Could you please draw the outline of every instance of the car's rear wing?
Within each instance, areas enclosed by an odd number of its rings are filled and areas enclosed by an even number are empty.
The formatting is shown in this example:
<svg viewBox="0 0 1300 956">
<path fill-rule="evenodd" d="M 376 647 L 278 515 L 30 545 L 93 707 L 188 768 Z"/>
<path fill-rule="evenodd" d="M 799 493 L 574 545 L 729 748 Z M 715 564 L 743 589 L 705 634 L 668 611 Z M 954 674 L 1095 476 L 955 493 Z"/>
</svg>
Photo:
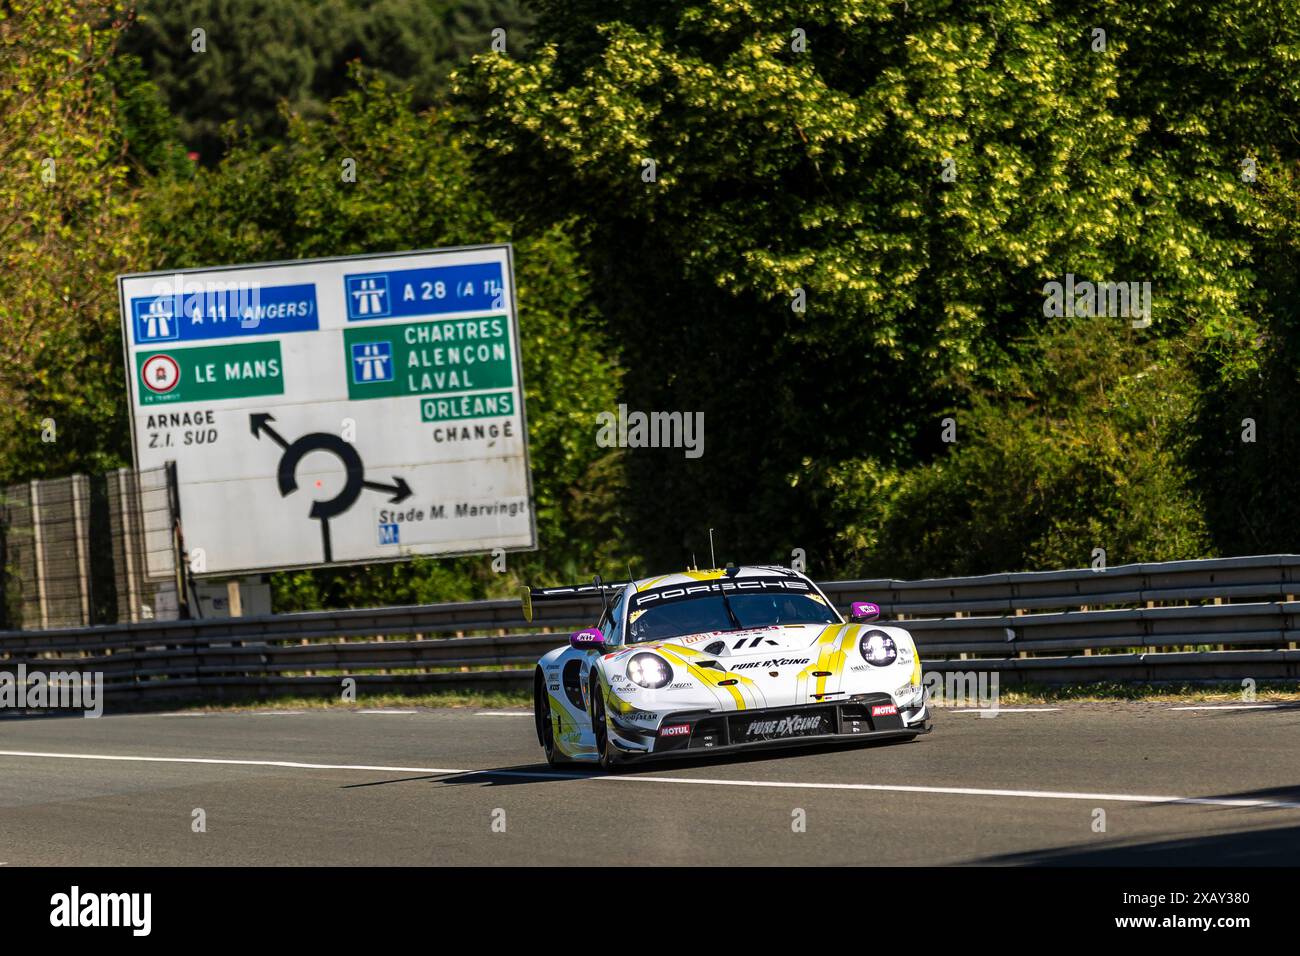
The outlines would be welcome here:
<svg viewBox="0 0 1300 956">
<path fill-rule="evenodd" d="M 630 582 L 603 582 L 597 577 L 593 583 L 582 585 L 575 585 L 540 588 L 521 587 L 520 592 L 521 602 L 525 619 L 530 622 L 534 619 L 534 603 L 571 601 L 584 598 L 597 597 L 604 602 L 607 598 L 623 589 Z"/>
</svg>

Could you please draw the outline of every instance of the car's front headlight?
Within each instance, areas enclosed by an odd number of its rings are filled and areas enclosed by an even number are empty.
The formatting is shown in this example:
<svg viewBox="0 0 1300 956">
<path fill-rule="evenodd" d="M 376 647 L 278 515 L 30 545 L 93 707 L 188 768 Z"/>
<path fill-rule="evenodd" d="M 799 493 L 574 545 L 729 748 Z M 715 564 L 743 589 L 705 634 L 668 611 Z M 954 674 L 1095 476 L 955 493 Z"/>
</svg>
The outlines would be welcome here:
<svg viewBox="0 0 1300 956">
<path fill-rule="evenodd" d="M 639 653 L 633 655 L 628 662 L 627 669 L 627 675 L 634 682 L 642 687 L 654 689 L 664 687 L 672 681 L 673 673 L 671 668 L 666 661 L 656 655 L 648 653 Z"/>
<path fill-rule="evenodd" d="M 898 656 L 898 650 L 894 639 L 884 631 L 874 630 L 864 635 L 860 640 L 859 649 L 862 656 L 868 663 L 877 666 L 886 666 L 894 663 Z"/>
</svg>

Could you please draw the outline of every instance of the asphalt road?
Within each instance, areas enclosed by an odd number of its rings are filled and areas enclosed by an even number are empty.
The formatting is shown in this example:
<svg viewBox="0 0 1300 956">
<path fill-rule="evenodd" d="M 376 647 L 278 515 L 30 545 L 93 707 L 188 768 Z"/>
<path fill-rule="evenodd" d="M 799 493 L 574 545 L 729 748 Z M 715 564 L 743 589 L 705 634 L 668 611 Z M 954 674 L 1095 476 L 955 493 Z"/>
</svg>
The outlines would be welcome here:
<svg viewBox="0 0 1300 956">
<path fill-rule="evenodd" d="M 997 717 L 940 710 L 934 734 L 903 744 L 847 747 L 654 764 L 618 774 L 551 771 L 541 760 L 530 717 L 522 711 L 269 712 L 0 719 L 0 865 L 551 864 L 729 864 L 1294 865 L 1300 853 L 1300 707 L 1180 710 L 1167 703 L 1062 704 L 1057 710 L 1001 711 Z M 195 810 L 202 810 L 206 832 L 194 832 Z"/>
</svg>

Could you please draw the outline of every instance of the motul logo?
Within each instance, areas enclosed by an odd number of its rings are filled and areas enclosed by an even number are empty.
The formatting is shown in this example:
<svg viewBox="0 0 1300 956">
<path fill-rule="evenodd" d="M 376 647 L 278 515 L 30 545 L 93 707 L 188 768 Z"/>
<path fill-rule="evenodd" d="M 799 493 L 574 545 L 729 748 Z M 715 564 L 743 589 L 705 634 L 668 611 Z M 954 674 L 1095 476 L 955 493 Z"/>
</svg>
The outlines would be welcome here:
<svg viewBox="0 0 1300 956">
<path fill-rule="evenodd" d="M 897 714 L 897 707 L 891 704 L 889 705 L 877 705 L 872 707 L 871 713 L 873 717 L 878 716 L 891 716 Z"/>
</svg>

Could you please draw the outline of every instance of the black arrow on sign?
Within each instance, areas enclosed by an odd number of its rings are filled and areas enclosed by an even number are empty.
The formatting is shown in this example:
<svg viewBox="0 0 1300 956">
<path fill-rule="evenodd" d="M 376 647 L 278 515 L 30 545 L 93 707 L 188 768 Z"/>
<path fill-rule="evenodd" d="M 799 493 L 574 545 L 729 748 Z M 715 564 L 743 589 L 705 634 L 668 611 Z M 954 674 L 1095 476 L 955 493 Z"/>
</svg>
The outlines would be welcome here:
<svg viewBox="0 0 1300 956">
<path fill-rule="evenodd" d="M 256 413 L 250 415 L 250 429 L 255 438 L 260 438 L 260 434 L 264 432 L 283 449 L 287 448 L 289 443 L 272 428 L 268 423 L 275 420 L 273 416 L 267 413 Z"/>
<path fill-rule="evenodd" d="M 368 480 L 363 482 L 363 487 L 372 490 L 391 493 L 390 503 L 399 503 L 411 496 L 413 492 L 406 480 L 398 476 L 393 476 L 393 485 L 385 484 Z"/>
</svg>

